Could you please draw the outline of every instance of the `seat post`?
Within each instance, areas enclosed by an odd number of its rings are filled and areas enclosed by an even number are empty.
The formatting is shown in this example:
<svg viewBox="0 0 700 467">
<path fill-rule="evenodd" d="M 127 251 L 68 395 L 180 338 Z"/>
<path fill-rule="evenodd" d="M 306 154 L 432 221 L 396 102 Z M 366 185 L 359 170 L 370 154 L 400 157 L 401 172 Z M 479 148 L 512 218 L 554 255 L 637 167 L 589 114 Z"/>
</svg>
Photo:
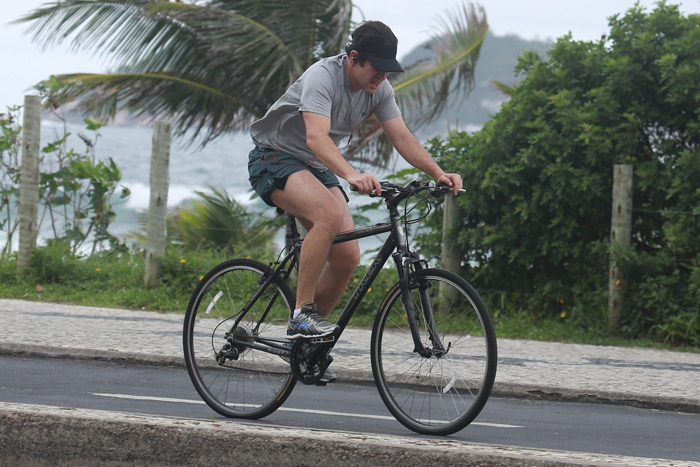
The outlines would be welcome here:
<svg viewBox="0 0 700 467">
<path fill-rule="evenodd" d="M 285 239 L 286 237 L 286 253 L 288 254 L 292 252 L 298 243 L 300 239 L 300 235 L 296 221 L 296 218 L 292 215 L 288 213 L 288 216 Z"/>
<path fill-rule="evenodd" d="M 299 236 L 298 227 L 296 222 L 296 218 L 292 215 L 288 213 L 288 217 L 287 240 L 289 241 L 293 240 Z"/>
</svg>

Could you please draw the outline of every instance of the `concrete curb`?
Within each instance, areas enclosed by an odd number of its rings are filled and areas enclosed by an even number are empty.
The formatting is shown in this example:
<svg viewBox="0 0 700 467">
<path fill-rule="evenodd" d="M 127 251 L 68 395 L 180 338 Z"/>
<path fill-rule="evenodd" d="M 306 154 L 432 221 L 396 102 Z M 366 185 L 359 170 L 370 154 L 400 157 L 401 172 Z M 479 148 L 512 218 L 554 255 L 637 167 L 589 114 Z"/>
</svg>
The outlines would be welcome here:
<svg viewBox="0 0 700 467">
<path fill-rule="evenodd" d="M 621 405 L 652 409 L 700 413 L 700 400 L 670 396 L 649 396 L 639 393 L 604 391 L 583 391 L 571 388 L 542 385 L 509 383 L 499 382 L 497 377 L 492 394 L 507 397 L 573 402 L 599 403 Z M 152 365 L 185 366 L 184 358 L 167 355 L 119 351 L 71 348 L 0 343 L 0 355 L 22 355 L 46 358 L 64 358 L 127 362 Z M 369 383 L 375 384 L 371 370 L 350 369 L 335 365 L 339 381 Z"/>
<path fill-rule="evenodd" d="M 147 465 L 154 466 L 235 464 L 240 465 L 283 465 L 314 466 L 325 464 L 340 466 L 384 466 L 465 465 L 516 466 L 616 465 L 635 466 L 684 465 L 697 467 L 700 463 L 681 463 L 667 460 L 531 449 L 455 441 L 448 438 L 412 438 L 323 430 L 297 429 L 224 421 L 207 421 L 79 409 L 71 409 L 22 404 L 0 403 L 0 465 L 29 466 Z"/>
</svg>

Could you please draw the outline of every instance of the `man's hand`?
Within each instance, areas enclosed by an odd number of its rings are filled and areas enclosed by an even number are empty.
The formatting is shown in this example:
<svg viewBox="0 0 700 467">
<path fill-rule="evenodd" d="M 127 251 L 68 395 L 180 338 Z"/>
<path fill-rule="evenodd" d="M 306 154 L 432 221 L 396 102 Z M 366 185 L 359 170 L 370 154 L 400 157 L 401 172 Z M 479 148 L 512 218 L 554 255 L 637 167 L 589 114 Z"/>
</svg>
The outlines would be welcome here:
<svg viewBox="0 0 700 467">
<path fill-rule="evenodd" d="M 349 176 L 346 179 L 350 184 L 356 186 L 359 192 L 363 194 L 369 194 L 373 189 L 376 190 L 377 195 L 381 195 L 381 188 L 380 184 L 378 180 L 374 175 L 366 173 L 356 173 L 356 174 Z"/>
<path fill-rule="evenodd" d="M 456 196 L 459 192 L 459 191 L 463 186 L 462 178 L 459 174 L 451 173 L 443 173 L 437 180 L 437 181 L 446 185 L 453 188 L 454 195 Z"/>
<path fill-rule="evenodd" d="M 460 175 L 453 173 L 444 173 L 419 141 L 415 137 L 406 126 L 403 119 L 400 115 L 391 119 L 381 122 L 382 128 L 396 149 L 407 162 L 430 176 L 435 177 L 438 173 L 437 181 L 451 187 L 456 196 L 462 187 L 462 180 Z"/>
</svg>

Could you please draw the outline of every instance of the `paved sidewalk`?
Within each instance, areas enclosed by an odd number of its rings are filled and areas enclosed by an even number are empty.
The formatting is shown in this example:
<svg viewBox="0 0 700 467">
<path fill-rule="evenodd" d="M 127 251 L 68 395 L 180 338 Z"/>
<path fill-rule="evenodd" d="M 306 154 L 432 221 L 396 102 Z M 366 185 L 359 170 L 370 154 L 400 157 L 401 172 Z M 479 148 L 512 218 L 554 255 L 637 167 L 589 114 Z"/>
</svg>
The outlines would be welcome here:
<svg viewBox="0 0 700 467">
<path fill-rule="evenodd" d="M 499 363 L 494 393 L 527 397 L 543 397 L 566 400 L 585 400 L 635 404 L 658 408 L 700 412 L 700 354 L 646 349 L 564 344 L 524 340 L 498 339 Z M 111 358 L 153 362 L 183 363 L 181 340 L 183 315 L 77 306 L 0 299 L 0 354 L 12 353 L 90 358 Z M 347 329 L 334 351 L 334 371 L 344 380 L 372 379 L 369 351 L 370 330 Z"/>
</svg>

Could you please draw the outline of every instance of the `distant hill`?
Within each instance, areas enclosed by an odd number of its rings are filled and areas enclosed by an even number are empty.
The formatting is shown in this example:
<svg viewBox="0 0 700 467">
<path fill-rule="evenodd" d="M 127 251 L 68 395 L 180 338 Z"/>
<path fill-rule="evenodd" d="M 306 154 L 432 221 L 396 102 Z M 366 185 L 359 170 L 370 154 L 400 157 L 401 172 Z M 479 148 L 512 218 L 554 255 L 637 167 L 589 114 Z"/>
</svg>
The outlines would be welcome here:
<svg viewBox="0 0 700 467">
<path fill-rule="evenodd" d="M 495 80 L 510 85 L 516 85 L 521 79 L 515 76 L 514 71 L 519 56 L 526 50 L 533 50 L 544 56 L 552 45 L 550 41 L 533 41 L 525 40 L 513 35 L 503 36 L 496 36 L 489 33 L 484 41 L 476 67 L 474 88 L 466 100 L 449 103 L 445 118 L 437 120 L 432 124 L 421 129 L 417 134 L 422 138 L 432 137 L 436 134 L 446 134 L 448 130 L 455 129 L 471 131 L 480 128 L 495 113 L 499 110 L 501 103 L 507 100 L 507 96 L 491 83 Z M 402 64 L 409 65 L 419 60 L 429 57 L 430 51 L 423 47 L 417 47 L 407 54 L 402 60 Z"/>
</svg>

